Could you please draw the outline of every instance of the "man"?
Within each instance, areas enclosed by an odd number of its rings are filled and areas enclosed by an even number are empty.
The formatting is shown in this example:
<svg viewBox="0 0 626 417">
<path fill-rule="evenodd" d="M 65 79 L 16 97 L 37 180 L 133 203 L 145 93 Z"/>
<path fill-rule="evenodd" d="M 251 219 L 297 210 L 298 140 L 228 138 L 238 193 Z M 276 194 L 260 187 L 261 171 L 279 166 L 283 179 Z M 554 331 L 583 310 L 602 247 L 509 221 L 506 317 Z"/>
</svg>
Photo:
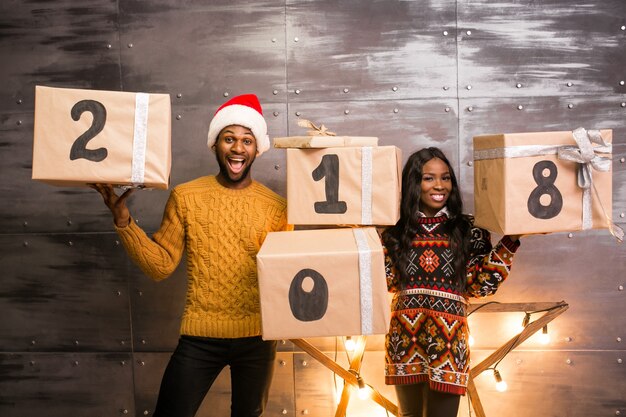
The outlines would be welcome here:
<svg viewBox="0 0 626 417">
<path fill-rule="evenodd" d="M 276 341 L 262 341 L 256 262 L 256 255 L 268 232 L 292 229 L 286 222 L 286 200 L 252 179 L 250 171 L 255 159 L 270 147 L 266 124 L 257 96 L 249 94 L 232 98 L 218 109 L 209 126 L 208 145 L 215 153 L 219 167 L 218 175 L 201 177 L 174 188 L 168 200 L 160 228 L 150 239 L 131 218 L 126 202 L 132 189 L 117 197 L 110 185 L 97 184 L 92 187 L 100 192 L 113 215 L 116 229 L 129 255 L 147 275 L 156 280 L 167 278 L 177 267 L 185 250 L 187 254 L 188 286 L 179 342 L 164 373 L 154 417 L 193 417 L 219 373 L 226 365 L 230 366 L 232 391 L 232 417 L 261 416 L 267 400 L 274 366 Z"/>
</svg>

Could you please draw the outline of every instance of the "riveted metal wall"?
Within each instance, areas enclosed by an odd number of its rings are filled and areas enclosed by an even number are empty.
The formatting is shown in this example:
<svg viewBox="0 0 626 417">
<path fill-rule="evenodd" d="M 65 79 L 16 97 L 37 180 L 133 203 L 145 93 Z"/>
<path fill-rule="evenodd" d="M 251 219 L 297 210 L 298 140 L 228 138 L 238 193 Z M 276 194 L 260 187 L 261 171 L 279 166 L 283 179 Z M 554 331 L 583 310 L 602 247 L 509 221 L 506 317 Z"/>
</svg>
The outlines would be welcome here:
<svg viewBox="0 0 626 417">
<path fill-rule="evenodd" d="M 216 107 L 230 96 L 252 91 L 261 97 L 271 136 L 296 135 L 299 116 L 321 123 L 340 133 L 379 136 L 381 144 L 399 146 L 406 156 L 424 146 L 438 145 L 450 156 L 461 180 L 468 212 L 473 209 L 472 137 L 477 134 L 588 128 L 613 128 L 613 220 L 625 227 L 626 206 L 626 3 L 622 0 L 505 0 L 498 2 L 486 0 L 311 0 L 307 1 L 197 0 L 33 0 L 0 2 L 0 169 L 0 254 L 4 271 L 0 291 L 0 416 L 80 416 L 151 415 L 164 366 L 176 342 L 186 283 L 183 264 L 166 282 L 152 283 L 128 260 L 113 231 L 109 212 L 93 190 L 54 187 L 31 181 L 34 85 L 169 93 L 172 100 L 172 185 L 218 170 L 205 142 L 208 121 Z M 475 380 L 488 416 L 626 416 L 626 248 L 615 243 L 605 230 L 525 237 L 509 280 L 492 300 L 503 302 L 567 301 L 571 308 L 549 325 L 553 341 L 546 347 L 531 339 L 507 356 L 498 367 L 509 383 L 509 392 L 497 393 L 488 372 Z M 328 370 L 286 341 L 280 344 L 268 415 L 333 416 L 338 382 Z M 471 316 L 476 363 L 514 335 L 523 313 L 484 313 Z M 149 233 L 158 227 L 168 191 L 141 191 L 130 202 L 135 217 Z M 274 149 L 255 162 L 254 177 L 285 195 L 285 153 Z M 393 389 L 383 385 L 383 338 L 369 337 L 362 375 L 394 401 Z M 199 415 L 229 415 L 229 382 L 226 370 L 204 403 Z M 384 415 L 376 405 L 353 400 L 348 415 Z M 314 339 L 314 344 L 334 358 L 336 339 Z M 469 415 L 464 399 L 459 415 Z M 336 358 L 346 364 L 341 347 Z"/>
</svg>

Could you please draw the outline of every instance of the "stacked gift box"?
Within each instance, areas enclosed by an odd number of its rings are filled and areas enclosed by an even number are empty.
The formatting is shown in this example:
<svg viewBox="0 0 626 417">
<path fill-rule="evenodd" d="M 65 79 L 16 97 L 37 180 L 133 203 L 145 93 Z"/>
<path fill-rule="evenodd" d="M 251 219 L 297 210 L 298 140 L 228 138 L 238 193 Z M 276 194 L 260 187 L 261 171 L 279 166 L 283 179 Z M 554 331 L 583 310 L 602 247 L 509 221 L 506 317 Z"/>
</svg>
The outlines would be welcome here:
<svg viewBox="0 0 626 417">
<path fill-rule="evenodd" d="M 310 135 L 275 139 L 273 146 L 287 148 L 287 182 L 288 222 L 295 225 L 307 226 L 307 230 L 269 233 L 257 257 L 263 331 L 263 339 L 279 339 L 336 336 L 382 334 L 387 332 L 389 316 L 383 249 L 374 225 L 392 225 L 398 221 L 400 208 L 401 152 L 396 146 L 377 146 L 377 137 Z"/>
</svg>

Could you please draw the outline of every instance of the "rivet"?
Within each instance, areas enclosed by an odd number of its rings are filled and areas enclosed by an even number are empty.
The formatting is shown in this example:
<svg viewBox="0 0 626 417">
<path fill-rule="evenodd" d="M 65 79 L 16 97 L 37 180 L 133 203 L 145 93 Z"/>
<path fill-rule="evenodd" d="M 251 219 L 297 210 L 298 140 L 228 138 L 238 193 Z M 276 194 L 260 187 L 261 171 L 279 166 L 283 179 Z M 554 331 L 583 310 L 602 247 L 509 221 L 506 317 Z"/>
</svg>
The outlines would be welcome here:
<svg viewBox="0 0 626 417">
<path fill-rule="evenodd" d="M 276 118 L 279 114 L 279 112 L 275 111 L 274 110 L 273 114 Z"/>
<path fill-rule="evenodd" d="M 622 364 L 623 362 L 624 361 L 620 358 L 618 358 L 617 361 L 618 364 Z"/>
<path fill-rule="evenodd" d="M 120 343 L 121 345 L 125 345 L 126 342 L 123 340 L 121 340 Z"/>
<path fill-rule="evenodd" d="M 112 47 L 112 45 L 111 44 L 107 44 L 106 47 L 107 49 L 111 49 Z"/>
<path fill-rule="evenodd" d="M 450 107 L 445 107 L 444 111 L 445 109 L 445 112 L 450 112 L 451 108 L 450 110 Z"/>
<path fill-rule="evenodd" d="M 573 236 L 573 233 L 568 233 L 568 237 L 567 235 L 568 238 L 573 238 L 574 234 Z"/>
<path fill-rule="evenodd" d="M 127 44 L 128 49 L 129 48 L 132 48 L 134 46 L 132 45 L 134 44 L 131 43 Z"/>
<path fill-rule="evenodd" d="M 472 86 L 471 85 L 467 85 L 466 88 L 467 90 L 471 90 L 472 88 Z"/>
<path fill-rule="evenodd" d="M 271 41 L 273 43 L 274 43 L 278 40 L 276 38 L 272 38 Z"/>
<path fill-rule="evenodd" d="M 395 87 L 392 87 L 392 91 L 394 91 L 394 92 L 398 91 L 398 87 L 397 86 L 393 86 Z"/>
<path fill-rule="evenodd" d="M 286 409 L 282 409 L 281 413 L 284 415 L 288 414 L 287 413 L 287 410 Z"/>
<path fill-rule="evenodd" d="M 137 292 L 140 297 L 143 296 L 143 292 L 139 290 Z"/>
<path fill-rule="evenodd" d="M 128 414 L 128 410 L 126 409 L 124 409 L 120 411 L 124 414 Z"/>
<path fill-rule="evenodd" d="M 344 114 L 348 115 L 350 112 L 350 110 L 346 109 L 344 110 Z"/>
<path fill-rule="evenodd" d="M 624 157 L 620 158 L 620 163 L 622 163 L 626 162 L 626 158 L 622 158 Z"/>
<path fill-rule="evenodd" d="M 517 359 L 516 362 L 517 366 L 518 365 L 522 364 L 523 361 L 521 359 Z"/>
<path fill-rule="evenodd" d="M 615 413 L 616 416 L 620 416 L 621 414 L 621 413 L 618 409 Z"/>
<path fill-rule="evenodd" d="M 145 362 L 143 361 L 138 361 L 138 363 L 140 366 L 144 366 L 145 364 Z"/>
<path fill-rule="evenodd" d="M 571 102 L 567 107 L 570 109 L 572 109 L 574 106 Z"/>
<path fill-rule="evenodd" d="M 399 111 L 399 109 L 398 108 L 394 108 L 393 111 L 394 113 L 398 113 Z"/>
<path fill-rule="evenodd" d="M 177 98 L 182 98 L 182 93 L 178 93 L 177 96 Z"/>
<path fill-rule="evenodd" d="M 622 218 L 624 218 L 626 215 L 626 214 L 622 212 L 622 214 L 621 212 L 619 216 Z"/>
<path fill-rule="evenodd" d="M 286 365 L 286 361 L 282 360 L 279 362 L 281 366 L 285 366 Z"/>
<path fill-rule="evenodd" d="M 148 410 L 144 410 L 143 414 L 146 415 L 150 414 L 149 413 L 149 411 Z"/>
<path fill-rule="evenodd" d="M 126 364 L 126 362 L 125 361 L 121 361 L 120 364 L 121 366 L 125 366 Z"/>
<path fill-rule="evenodd" d="M 626 26 L 622 25 L 621 28 L 622 31 L 626 30 Z"/>
<path fill-rule="evenodd" d="M 618 288 L 619 291 L 623 291 L 624 290 L 624 286 L 623 285 L 619 285 Z"/>
<path fill-rule="evenodd" d="M 449 32 L 448 34 L 448 31 L 444 30 L 443 32 L 443 36 L 448 36 Z"/>
<path fill-rule="evenodd" d="M 466 33 L 468 36 L 471 36 L 472 33 L 471 30 L 467 30 Z"/>
<path fill-rule="evenodd" d="M 623 80 L 618 83 L 622 86 L 626 85 L 625 84 L 625 80 L 624 82 Z"/>
<path fill-rule="evenodd" d="M 565 336 L 565 341 L 567 342 L 571 342 L 573 340 L 572 337 L 568 337 L 570 336 L 566 337 Z"/>
<path fill-rule="evenodd" d="M 566 364 L 570 365 L 572 364 L 572 360 L 568 358 L 565 362 L 566 362 Z"/>
<path fill-rule="evenodd" d="M 182 114 L 181 116 L 180 114 L 176 116 L 177 121 L 178 120 L 181 120 L 182 118 Z"/>
<path fill-rule="evenodd" d="M 523 110 L 524 106 L 523 108 L 523 105 L 518 105 L 517 108 L 519 110 Z"/>
<path fill-rule="evenodd" d="M 79 341 L 77 340 L 75 340 L 74 343 L 74 345 L 78 346 L 79 345 Z"/>
<path fill-rule="evenodd" d="M 449 89 L 449 86 L 443 86 L 443 90 L 446 91 L 450 90 Z"/>
<path fill-rule="evenodd" d="M 117 291 L 116 294 L 117 296 L 121 296 L 121 291 Z"/>
<path fill-rule="evenodd" d="M 308 415 L 309 413 L 308 409 L 304 409 L 303 411 L 302 409 L 302 414 L 304 415 Z"/>
<path fill-rule="evenodd" d="M 286 345 L 287 341 L 283 339 L 283 340 L 280 341 L 281 345 Z"/>
<path fill-rule="evenodd" d="M 617 337 L 616 340 L 617 342 L 621 342 L 622 341 L 621 337 Z"/>
<path fill-rule="evenodd" d="M 296 116 L 300 116 L 301 114 L 301 112 L 297 111 L 295 113 Z"/>
<path fill-rule="evenodd" d="M 118 240 L 116 240 L 115 243 L 116 246 L 119 246 L 120 245 L 120 241 Z"/>
<path fill-rule="evenodd" d="M 35 340 L 31 340 L 31 345 L 36 345 L 36 341 Z"/>
<path fill-rule="evenodd" d="M 23 244 L 24 248 L 25 247 L 29 246 L 29 242 L 28 241 L 24 241 Z"/>
<path fill-rule="evenodd" d="M 23 100 L 21 99 L 19 99 L 15 102 L 19 105 L 23 103 Z"/>
<path fill-rule="evenodd" d="M 348 88 L 344 88 L 343 91 L 343 93 L 348 93 L 349 91 L 349 89 Z"/>
<path fill-rule="evenodd" d="M 296 36 L 294 39 L 294 42 L 298 42 L 299 40 L 298 36 L 297 38 Z"/>
<path fill-rule="evenodd" d="M 301 362 L 302 366 L 306 367 L 308 364 L 306 360 L 304 360 Z"/>
<path fill-rule="evenodd" d="M 626 102 L 623 102 L 619 105 L 622 107 L 626 107 Z"/>
<path fill-rule="evenodd" d="M 278 94 L 278 90 L 273 90 L 273 95 L 277 95 Z"/>
<path fill-rule="evenodd" d="M 72 221 L 70 220 L 68 220 L 67 223 L 68 226 L 71 226 L 72 225 Z"/>
<path fill-rule="evenodd" d="M 73 246 L 74 245 L 72 241 L 68 241 L 68 245 L 71 246 Z"/>
<path fill-rule="evenodd" d="M 34 366 L 36 362 L 32 360 L 29 362 L 31 366 Z"/>
<path fill-rule="evenodd" d="M 516 86 L 517 89 L 522 88 L 522 84 L 521 83 L 517 83 Z"/>
<path fill-rule="evenodd" d="M 473 166 L 473 161 L 468 161 L 467 164 L 469 166 Z"/>
<path fill-rule="evenodd" d="M 573 83 L 571 82 L 567 82 L 566 85 L 568 87 L 572 87 Z"/>
<path fill-rule="evenodd" d="M 146 344 L 146 340 L 144 339 L 142 339 L 141 342 L 141 344 L 145 345 Z"/>
<path fill-rule="evenodd" d="M 473 107 L 472 106 L 468 106 L 470 107 L 467 107 L 467 111 L 472 112 L 473 111 Z"/>
<path fill-rule="evenodd" d="M 294 93 L 298 95 L 299 93 L 300 95 L 301 90 L 297 89 L 293 92 L 296 92 Z"/>
<path fill-rule="evenodd" d="M 23 224 L 24 227 L 27 227 L 28 226 L 28 222 L 26 221 L 24 221 Z"/>
<path fill-rule="evenodd" d="M 22 125 L 22 121 L 20 120 L 19 120 L 15 123 L 19 126 Z"/>
<path fill-rule="evenodd" d="M 228 92 L 224 92 L 223 95 L 224 97 L 228 97 L 229 95 L 229 93 Z"/>
</svg>

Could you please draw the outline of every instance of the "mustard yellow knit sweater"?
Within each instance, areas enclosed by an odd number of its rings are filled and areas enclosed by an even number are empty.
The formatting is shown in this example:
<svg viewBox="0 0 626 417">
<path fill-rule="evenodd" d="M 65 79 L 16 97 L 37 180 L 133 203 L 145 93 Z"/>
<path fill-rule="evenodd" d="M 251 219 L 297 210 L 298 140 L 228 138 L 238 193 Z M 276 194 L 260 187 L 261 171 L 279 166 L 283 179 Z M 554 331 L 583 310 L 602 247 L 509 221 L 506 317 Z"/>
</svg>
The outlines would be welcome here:
<svg viewBox="0 0 626 417">
<path fill-rule="evenodd" d="M 221 338 L 237 338 L 261 335 L 260 304 L 257 277 L 256 256 L 268 232 L 291 229 L 286 220 L 286 200 L 256 181 L 244 189 L 234 190 L 221 186 L 214 176 L 202 177 L 174 188 L 167 203 L 160 228 L 150 239 L 141 228 L 131 221 L 128 227 L 116 229 L 130 257 L 146 274 L 155 280 L 167 278 L 177 267 L 185 250 L 187 254 L 187 266 L 188 284 L 185 307 L 181 324 L 181 334 L 188 335 Z"/>
</svg>

